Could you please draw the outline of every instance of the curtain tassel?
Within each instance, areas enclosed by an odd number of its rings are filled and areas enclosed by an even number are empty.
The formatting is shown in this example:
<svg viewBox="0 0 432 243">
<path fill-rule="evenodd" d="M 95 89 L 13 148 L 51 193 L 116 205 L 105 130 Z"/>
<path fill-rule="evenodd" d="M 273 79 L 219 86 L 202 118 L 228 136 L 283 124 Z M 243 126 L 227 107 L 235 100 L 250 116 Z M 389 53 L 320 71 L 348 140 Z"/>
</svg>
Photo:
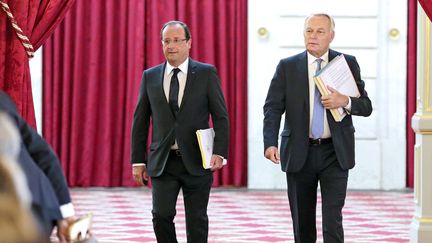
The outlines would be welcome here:
<svg viewBox="0 0 432 243">
<path fill-rule="evenodd" d="M 3 9 L 11 23 L 14 30 L 20 41 L 24 47 L 29 58 L 32 58 L 34 55 L 34 50 L 32 45 L 27 37 L 19 26 L 12 13 L 9 8 L 8 4 L 3 1 L 0 0 L 0 4 L 2 9 Z"/>
</svg>

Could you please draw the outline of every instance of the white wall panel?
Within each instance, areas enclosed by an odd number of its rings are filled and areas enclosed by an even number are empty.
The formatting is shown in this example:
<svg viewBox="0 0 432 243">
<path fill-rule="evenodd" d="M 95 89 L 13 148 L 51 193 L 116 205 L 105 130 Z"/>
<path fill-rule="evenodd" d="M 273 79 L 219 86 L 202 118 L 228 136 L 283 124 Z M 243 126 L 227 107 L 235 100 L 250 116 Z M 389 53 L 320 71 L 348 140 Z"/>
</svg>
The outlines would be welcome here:
<svg viewBox="0 0 432 243">
<path fill-rule="evenodd" d="M 369 117 L 353 117 L 356 130 L 356 155 L 357 165 L 350 173 L 349 187 L 359 189 L 396 189 L 405 187 L 405 141 L 406 43 L 406 0 L 375 0 L 357 1 L 335 0 L 326 1 L 316 0 L 291 1 L 277 0 L 249 0 L 249 51 L 248 130 L 249 188 L 286 188 L 285 174 L 279 175 L 280 165 L 274 165 L 263 157 L 262 126 L 263 113 L 262 109 L 270 82 L 279 59 L 304 51 L 302 31 L 305 17 L 311 13 L 326 12 L 335 17 L 336 27 L 336 36 L 330 48 L 355 56 L 361 68 L 361 74 L 374 107 L 373 114 Z M 388 34 L 392 27 L 400 31 L 400 36 L 391 39 Z M 257 32 L 259 28 L 265 28 L 269 33 L 265 36 L 260 36 Z"/>
</svg>

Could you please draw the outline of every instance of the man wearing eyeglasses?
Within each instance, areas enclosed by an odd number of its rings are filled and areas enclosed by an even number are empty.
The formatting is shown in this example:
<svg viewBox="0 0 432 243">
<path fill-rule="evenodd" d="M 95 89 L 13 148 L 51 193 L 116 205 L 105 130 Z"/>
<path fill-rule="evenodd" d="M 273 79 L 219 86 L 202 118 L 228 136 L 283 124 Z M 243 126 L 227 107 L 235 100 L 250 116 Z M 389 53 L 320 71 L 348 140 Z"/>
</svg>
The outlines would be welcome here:
<svg viewBox="0 0 432 243">
<path fill-rule="evenodd" d="M 152 210 L 154 231 L 158 242 L 177 242 L 175 228 L 173 221 L 176 214 L 176 201 L 181 188 L 183 194 L 186 220 L 187 242 L 192 243 L 202 243 L 207 242 L 208 234 L 208 223 L 207 208 L 210 190 L 213 180 L 212 171 L 221 169 L 223 165 L 223 159 L 227 157 L 229 129 L 229 124 L 226 106 L 216 69 L 211 65 L 202 63 L 192 60 L 189 56 L 192 41 L 190 31 L 187 25 L 179 21 L 171 21 L 163 25 L 161 32 L 162 47 L 166 62 L 146 70 L 143 74 L 138 103 L 134 115 L 132 130 L 132 159 L 134 180 L 140 185 L 146 184 L 150 176 L 152 183 Z M 203 168 L 201 156 L 196 135 L 196 130 L 208 128 L 210 115 L 215 133 L 211 169 L 207 170 Z M 152 127 L 150 150 L 147 154 L 147 145 L 150 123 Z"/>
</svg>

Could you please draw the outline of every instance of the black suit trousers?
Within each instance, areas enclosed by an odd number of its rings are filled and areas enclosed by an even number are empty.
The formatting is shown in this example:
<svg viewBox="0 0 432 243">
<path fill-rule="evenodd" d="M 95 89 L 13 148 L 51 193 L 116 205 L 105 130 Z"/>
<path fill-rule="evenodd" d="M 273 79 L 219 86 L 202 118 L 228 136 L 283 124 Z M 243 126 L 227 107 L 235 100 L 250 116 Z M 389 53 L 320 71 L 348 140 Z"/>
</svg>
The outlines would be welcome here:
<svg viewBox="0 0 432 243">
<path fill-rule="evenodd" d="M 152 202 L 153 226 L 158 243 L 172 243 L 177 242 L 174 222 L 173 221 L 176 214 L 176 205 L 177 199 L 180 189 L 182 189 L 185 210 L 187 241 L 189 243 L 206 243 L 208 236 L 208 222 L 207 209 L 210 191 L 213 180 L 212 174 L 207 174 L 203 176 L 194 176 L 188 173 L 183 163 L 182 158 L 174 153 L 170 153 L 165 169 L 161 176 L 156 177 L 152 177 Z"/>
<path fill-rule="evenodd" d="M 345 203 L 348 175 L 348 170 L 342 170 L 337 160 L 335 151 L 332 143 L 328 144 L 310 145 L 306 162 L 304 166 L 299 172 L 293 173 L 287 173 L 287 178 L 288 194 L 293 224 L 295 240 L 296 243 L 315 243 L 317 238 L 316 227 L 316 216 L 317 192 L 318 182 L 320 183 L 320 187 L 322 203 L 322 223 L 324 243 L 331 243 L 344 242 L 344 237 L 342 219 L 342 209 Z"/>
</svg>

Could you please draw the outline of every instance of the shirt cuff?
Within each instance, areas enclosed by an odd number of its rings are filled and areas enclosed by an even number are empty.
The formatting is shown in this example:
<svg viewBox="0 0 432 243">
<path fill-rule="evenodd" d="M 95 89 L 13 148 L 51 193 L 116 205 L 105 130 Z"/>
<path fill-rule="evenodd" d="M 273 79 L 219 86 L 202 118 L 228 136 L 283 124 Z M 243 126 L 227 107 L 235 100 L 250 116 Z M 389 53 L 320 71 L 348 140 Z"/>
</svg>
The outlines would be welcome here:
<svg viewBox="0 0 432 243">
<path fill-rule="evenodd" d="M 132 164 L 133 167 L 140 166 L 146 166 L 145 163 L 136 163 Z"/>
<path fill-rule="evenodd" d="M 66 203 L 68 204 L 61 205 L 60 208 L 61 213 L 63 218 L 67 218 L 75 215 L 75 212 L 74 207 L 72 203 Z"/>
<path fill-rule="evenodd" d="M 351 98 L 348 96 L 347 95 L 348 99 L 348 103 L 344 108 L 347 112 L 351 112 L 351 104 L 352 106 L 351 102 Z"/>
</svg>

